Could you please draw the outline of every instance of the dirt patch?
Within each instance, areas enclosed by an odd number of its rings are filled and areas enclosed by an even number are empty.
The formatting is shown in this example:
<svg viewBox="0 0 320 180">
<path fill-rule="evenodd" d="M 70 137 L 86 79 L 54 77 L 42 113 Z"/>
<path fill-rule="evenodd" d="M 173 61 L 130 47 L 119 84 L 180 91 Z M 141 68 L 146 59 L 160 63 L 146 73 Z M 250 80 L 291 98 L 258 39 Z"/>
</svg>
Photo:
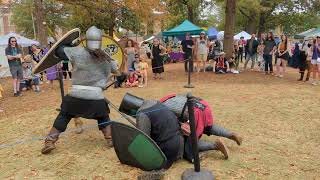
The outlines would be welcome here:
<svg viewBox="0 0 320 180">
<path fill-rule="evenodd" d="M 230 150 L 230 160 L 223 160 L 222 154 L 213 151 L 206 153 L 201 163 L 202 167 L 212 171 L 218 179 L 318 179 L 320 172 L 320 158 L 319 154 L 320 138 L 319 132 L 320 124 L 319 111 L 320 95 L 320 87 L 314 87 L 307 83 L 295 81 L 298 76 L 297 70 L 289 69 L 288 76 L 283 79 L 264 75 L 258 72 L 246 72 L 239 75 L 216 75 L 212 73 L 194 73 L 191 82 L 195 85 L 195 89 L 184 89 L 187 77 L 183 70 L 183 64 L 170 64 L 165 67 L 165 80 L 152 80 L 150 72 L 149 84 L 147 88 L 117 89 L 111 88 L 105 92 L 106 97 L 118 106 L 123 96 L 127 92 L 149 99 L 157 99 L 172 92 L 184 93 L 190 91 L 196 96 L 200 96 L 208 101 L 213 109 L 216 123 L 244 136 L 244 142 L 242 146 L 238 146 L 230 140 L 223 139 Z M 96 127 L 96 122 L 92 120 L 85 120 L 86 129 L 82 135 L 74 134 L 74 123 L 70 123 L 67 131 L 60 139 L 57 144 L 57 149 L 50 155 L 41 155 L 40 150 L 43 144 L 42 138 L 46 135 L 57 114 L 55 109 L 59 107 L 61 99 L 57 81 L 51 90 L 46 83 L 42 86 L 43 92 L 39 94 L 27 91 L 22 97 L 16 98 L 12 97 L 10 79 L 0 79 L 1 83 L 6 91 L 0 105 L 5 109 L 5 113 L 0 114 L 0 144 L 9 146 L 0 148 L 0 179 L 136 179 L 138 175 L 142 174 L 142 170 L 120 164 L 113 149 L 106 148 L 104 139 Z M 193 167 L 191 163 L 181 160 L 166 172 L 165 179 L 179 179 L 184 169 Z M 112 111 L 111 118 L 126 123 L 116 112 Z M 217 137 L 203 137 L 209 141 L 214 141 Z M 65 81 L 66 89 L 70 86 L 70 81 Z"/>
</svg>

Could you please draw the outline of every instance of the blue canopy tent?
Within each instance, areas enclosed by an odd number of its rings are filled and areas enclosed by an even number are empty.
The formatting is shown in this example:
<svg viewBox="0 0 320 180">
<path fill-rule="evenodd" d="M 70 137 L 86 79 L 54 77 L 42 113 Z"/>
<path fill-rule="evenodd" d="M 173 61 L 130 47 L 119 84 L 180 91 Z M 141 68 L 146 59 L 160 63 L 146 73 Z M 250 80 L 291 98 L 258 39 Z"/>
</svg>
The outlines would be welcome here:
<svg viewBox="0 0 320 180">
<path fill-rule="evenodd" d="M 187 20 L 186 19 L 183 23 L 174 28 L 167 31 L 162 32 L 162 35 L 165 36 L 184 36 L 187 32 L 191 34 L 189 35 L 198 35 L 204 30 L 195 25 L 189 21 Z"/>
<path fill-rule="evenodd" d="M 210 27 L 207 32 L 207 34 L 210 40 L 211 39 L 217 39 L 218 31 L 217 32 L 216 28 L 212 27 Z"/>
</svg>

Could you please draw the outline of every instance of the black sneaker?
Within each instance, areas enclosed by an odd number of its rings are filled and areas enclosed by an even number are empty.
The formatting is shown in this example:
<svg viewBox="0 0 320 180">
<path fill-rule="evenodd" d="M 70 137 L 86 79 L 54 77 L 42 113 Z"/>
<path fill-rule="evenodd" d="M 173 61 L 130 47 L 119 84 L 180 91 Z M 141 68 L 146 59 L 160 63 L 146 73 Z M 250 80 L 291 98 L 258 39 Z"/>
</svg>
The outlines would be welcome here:
<svg viewBox="0 0 320 180">
<path fill-rule="evenodd" d="M 19 90 L 17 93 L 18 96 L 22 96 L 21 92 Z"/>
<path fill-rule="evenodd" d="M 18 97 L 19 96 L 18 93 L 14 93 L 14 97 Z"/>
</svg>

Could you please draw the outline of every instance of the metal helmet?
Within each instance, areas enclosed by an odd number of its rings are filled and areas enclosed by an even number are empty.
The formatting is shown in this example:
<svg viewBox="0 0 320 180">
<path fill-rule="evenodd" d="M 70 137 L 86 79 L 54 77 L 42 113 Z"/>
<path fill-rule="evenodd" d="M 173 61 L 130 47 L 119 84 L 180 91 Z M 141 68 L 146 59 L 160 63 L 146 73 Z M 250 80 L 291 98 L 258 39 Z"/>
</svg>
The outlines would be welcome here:
<svg viewBox="0 0 320 180">
<path fill-rule="evenodd" d="M 86 44 L 88 49 L 93 50 L 97 49 L 101 49 L 102 43 L 102 31 L 96 27 L 94 26 L 90 27 L 86 32 L 86 41 L 87 39 Z"/>
<path fill-rule="evenodd" d="M 123 99 L 119 108 L 119 111 L 126 114 L 131 116 L 135 116 L 139 108 L 143 105 L 144 101 L 145 100 L 141 98 L 133 95 L 129 93 L 126 93 Z"/>
</svg>

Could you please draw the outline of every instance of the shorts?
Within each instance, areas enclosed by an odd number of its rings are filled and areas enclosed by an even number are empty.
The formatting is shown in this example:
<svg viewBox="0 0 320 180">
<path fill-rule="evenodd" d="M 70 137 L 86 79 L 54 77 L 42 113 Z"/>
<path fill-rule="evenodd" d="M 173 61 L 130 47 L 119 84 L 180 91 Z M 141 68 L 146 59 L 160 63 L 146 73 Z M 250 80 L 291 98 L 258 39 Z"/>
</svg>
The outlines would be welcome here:
<svg viewBox="0 0 320 180">
<path fill-rule="evenodd" d="M 23 88 L 30 89 L 32 88 L 32 80 L 31 79 L 29 80 L 22 80 L 20 83 L 20 90 L 25 89 Z"/>
<path fill-rule="evenodd" d="M 207 54 L 198 54 L 198 56 L 197 57 L 199 61 L 203 61 L 202 62 L 207 60 Z"/>
<path fill-rule="evenodd" d="M 23 73 L 22 66 L 20 65 L 16 66 L 10 66 L 10 71 L 13 79 L 19 79 L 19 80 L 23 79 Z"/>
<path fill-rule="evenodd" d="M 320 65 L 320 64 L 319 60 L 318 62 L 317 59 L 312 59 L 311 62 L 312 65 L 318 65 L 316 64 Z"/>
<path fill-rule="evenodd" d="M 280 56 L 277 57 L 280 58 L 284 60 L 288 61 L 290 57 L 288 52 L 284 54 L 283 54 Z"/>
</svg>

